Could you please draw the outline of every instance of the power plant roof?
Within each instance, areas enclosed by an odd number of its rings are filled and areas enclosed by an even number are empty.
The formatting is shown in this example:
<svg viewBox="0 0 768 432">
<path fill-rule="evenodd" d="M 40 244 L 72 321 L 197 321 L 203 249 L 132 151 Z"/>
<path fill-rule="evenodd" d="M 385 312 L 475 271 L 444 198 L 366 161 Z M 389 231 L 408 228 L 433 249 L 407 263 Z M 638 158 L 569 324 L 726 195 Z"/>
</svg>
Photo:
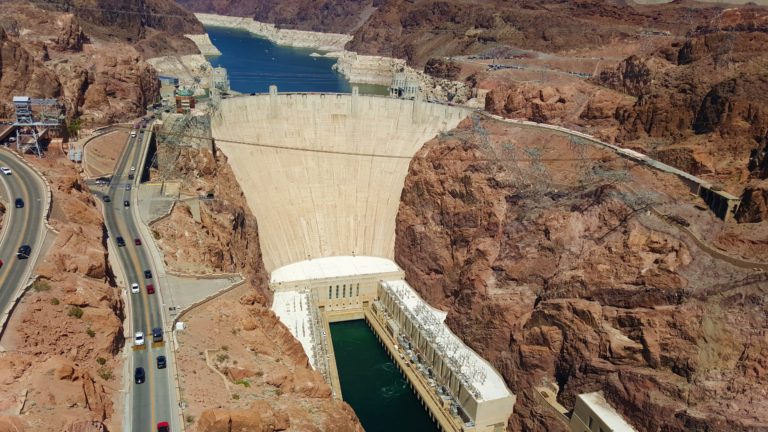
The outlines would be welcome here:
<svg viewBox="0 0 768 432">
<path fill-rule="evenodd" d="M 333 256 L 302 261 L 283 266 L 271 272 L 271 284 L 319 279 L 397 272 L 402 272 L 398 265 L 389 259 L 369 256 Z"/>
<path fill-rule="evenodd" d="M 404 279 L 384 282 L 399 299 L 412 316 L 416 317 L 417 322 L 415 324 L 425 329 L 430 328 L 434 345 L 442 346 L 447 356 L 461 360 L 458 371 L 468 378 L 469 383 L 480 393 L 480 400 L 491 400 L 509 397 L 512 393 L 507 387 L 501 375 L 484 359 L 468 346 L 444 324 L 447 313 L 434 308 L 424 301 Z M 439 324 L 439 328 L 435 328 L 435 321 Z"/>
</svg>

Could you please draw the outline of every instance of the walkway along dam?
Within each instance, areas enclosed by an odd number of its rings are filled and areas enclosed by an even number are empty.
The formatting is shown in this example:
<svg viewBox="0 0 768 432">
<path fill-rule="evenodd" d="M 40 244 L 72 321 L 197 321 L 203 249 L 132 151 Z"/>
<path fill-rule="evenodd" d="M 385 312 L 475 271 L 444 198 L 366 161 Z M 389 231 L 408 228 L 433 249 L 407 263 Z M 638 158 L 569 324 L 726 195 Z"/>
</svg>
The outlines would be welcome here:
<svg viewBox="0 0 768 432">
<path fill-rule="evenodd" d="M 274 295 L 273 309 L 303 346 L 313 366 L 325 376 L 337 397 L 341 396 L 330 337 L 329 322 L 365 319 L 405 376 L 438 426 L 445 431 L 503 431 L 516 400 L 497 371 L 444 326 L 445 313 L 428 306 L 404 280 L 404 272 L 394 262 L 395 222 L 404 182 L 412 156 L 428 141 L 442 131 L 453 129 L 471 112 L 467 109 L 410 100 L 359 95 L 355 88 L 352 94 L 280 94 L 271 86 L 269 94 L 223 99 L 212 121 L 212 134 L 218 148 L 226 155 L 259 225 L 260 245 Z"/>
</svg>

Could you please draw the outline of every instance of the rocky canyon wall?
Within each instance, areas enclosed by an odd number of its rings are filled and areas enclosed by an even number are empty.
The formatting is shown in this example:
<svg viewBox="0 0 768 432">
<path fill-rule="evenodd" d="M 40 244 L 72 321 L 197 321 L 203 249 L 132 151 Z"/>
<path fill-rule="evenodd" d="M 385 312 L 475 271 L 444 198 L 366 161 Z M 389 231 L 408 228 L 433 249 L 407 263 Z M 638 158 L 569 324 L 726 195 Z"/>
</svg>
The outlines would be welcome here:
<svg viewBox="0 0 768 432">
<path fill-rule="evenodd" d="M 568 427 L 538 395 L 535 387 L 549 382 L 559 385 L 558 401 L 572 409 L 577 394 L 599 390 L 640 430 L 680 431 L 705 428 L 712 431 L 755 430 L 768 426 L 766 399 L 762 398 L 768 345 L 759 329 L 768 324 L 760 308 L 768 286 L 763 274 L 739 269 L 708 255 L 663 221 L 647 214 L 649 206 L 688 215 L 697 213 L 693 203 L 682 203 L 688 190 L 674 178 L 632 165 L 594 148 L 575 145 L 564 138 L 488 120 L 466 121 L 456 130 L 426 144 L 411 163 L 397 217 L 396 260 L 406 270 L 408 282 L 430 303 L 448 311 L 447 324 L 500 371 L 518 398 L 509 431 L 565 431 Z M 708 219 L 695 229 L 705 229 L 718 222 Z"/>
<path fill-rule="evenodd" d="M 188 208 L 179 202 L 169 217 L 153 225 L 152 229 L 165 257 L 169 270 L 186 270 L 192 266 L 202 273 L 239 272 L 246 280 L 243 286 L 191 311 L 185 318 L 189 331 L 180 336 L 179 360 L 181 381 L 189 404 L 187 411 L 195 423 L 188 425 L 189 431 L 212 432 L 235 430 L 293 430 L 359 432 L 363 430 L 348 404 L 332 399 L 330 390 L 319 373 L 313 371 L 301 346 L 270 309 L 271 297 L 260 247 L 259 227 L 225 155 L 220 152 L 216 155 L 204 147 L 169 147 L 160 142 L 157 159 L 173 161 L 161 172 L 153 171 L 152 175 L 183 181 L 182 193 L 193 195 L 212 193 L 216 199 L 200 203 L 200 222 L 195 222 Z M 195 120 L 188 125 L 188 133 L 204 137 L 206 127 Z M 209 352 L 210 364 L 200 352 Z"/>
<path fill-rule="evenodd" d="M 159 85 L 155 71 L 143 59 L 163 52 L 186 53 L 198 53 L 195 43 L 184 37 L 182 32 L 202 32 L 202 27 L 192 15 L 170 2 L 139 2 L 128 4 L 105 4 L 95 7 L 76 2 L 59 4 L 52 10 L 28 3 L 4 3 L 4 15 L 0 21 L 0 118 L 12 116 L 11 98 L 16 95 L 58 99 L 64 108 L 68 120 L 80 117 L 86 125 L 100 125 L 134 118 L 143 114 L 146 106 L 158 97 Z M 134 13 L 138 7 L 142 13 Z"/>
<path fill-rule="evenodd" d="M 53 153 L 44 159 L 31 161 L 50 181 L 53 194 L 53 207 L 50 218 L 51 226 L 57 231 L 48 237 L 54 242 L 45 253 L 36 271 L 39 277 L 14 311 L 3 337 L 3 352 L 0 356 L 0 411 L 15 414 L 8 422 L 17 425 L 9 429 L 15 432 L 41 432 L 119 430 L 122 409 L 121 388 L 124 304 L 121 292 L 117 290 L 112 269 L 108 261 L 105 232 L 99 207 L 71 163 L 62 155 Z"/>
</svg>

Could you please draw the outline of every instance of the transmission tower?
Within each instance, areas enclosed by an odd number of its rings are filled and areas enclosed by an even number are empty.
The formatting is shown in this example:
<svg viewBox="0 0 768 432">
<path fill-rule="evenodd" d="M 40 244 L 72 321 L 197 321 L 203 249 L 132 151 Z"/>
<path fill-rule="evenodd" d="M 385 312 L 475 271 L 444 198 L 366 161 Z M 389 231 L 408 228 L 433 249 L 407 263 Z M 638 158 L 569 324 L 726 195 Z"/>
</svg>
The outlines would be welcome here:
<svg viewBox="0 0 768 432">
<path fill-rule="evenodd" d="M 63 119 L 61 107 L 56 99 L 33 99 L 27 96 L 14 96 L 13 101 L 15 112 L 16 120 L 13 125 L 16 129 L 16 143 L 17 151 L 25 153 L 31 149 L 40 157 L 42 157 L 42 151 L 40 147 L 40 139 L 50 128 L 59 128 Z M 38 115 L 34 114 L 33 106 L 38 109 Z"/>
</svg>

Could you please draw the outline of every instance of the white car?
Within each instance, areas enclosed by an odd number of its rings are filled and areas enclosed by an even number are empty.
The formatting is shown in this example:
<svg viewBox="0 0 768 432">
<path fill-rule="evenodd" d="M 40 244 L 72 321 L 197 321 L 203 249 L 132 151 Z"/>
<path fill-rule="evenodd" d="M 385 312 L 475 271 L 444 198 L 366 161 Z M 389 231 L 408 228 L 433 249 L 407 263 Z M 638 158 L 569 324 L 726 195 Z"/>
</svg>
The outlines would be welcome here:
<svg viewBox="0 0 768 432">
<path fill-rule="evenodd" d="M 131 172 L 134 172 L 135 171 L 135 167 L 133 165 L 130 169 Z"/>
<path fill-rule="evenodd" d="M 134 344 L 136 346 L 140 346 L 144 345 L 145 341 L 143 332 L 140 331 L 135 333 Z"/>
<path fill-rule="evenodd" d="M 140 292 L 139 284 L 137 283 L 132 283 L 131 286 L 131 293 L 136 294 Z"/>
<path fill-rule="evenodd" d="M 137 135 L 136 131 L 132 131 L 130 134 L 131 137 L 136 137 Z"/>
<path fill-rule="evenodd" d="M 7 167 L 0 167 L 0 172 L 1 172 L 5 175 L 11 175 L 12 173 L 11 169 Z"/>
</svg>

